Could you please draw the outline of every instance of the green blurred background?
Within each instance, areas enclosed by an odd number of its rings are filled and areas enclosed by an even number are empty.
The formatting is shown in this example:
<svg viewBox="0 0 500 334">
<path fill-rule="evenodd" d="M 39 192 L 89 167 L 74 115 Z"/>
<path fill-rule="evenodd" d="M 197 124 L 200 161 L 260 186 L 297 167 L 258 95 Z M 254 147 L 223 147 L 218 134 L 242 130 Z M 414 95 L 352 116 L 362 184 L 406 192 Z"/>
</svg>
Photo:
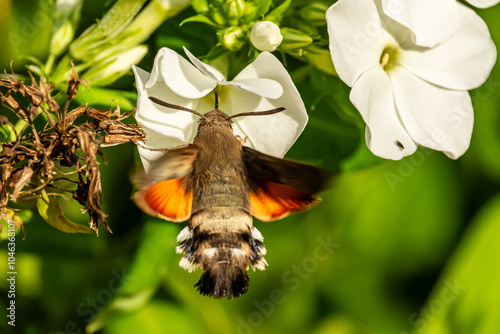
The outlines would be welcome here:
<svg viewBox="0 0 500 334">
<path fill-rule="evenodd" d="M 129 144 L 102 149 L 109 163 L 101 165 L 105 209 L 113 235 L 101 229 L 99 236 L 66 234 L 47 225 L 34 209 L 31 219 L 26 219 L 26 240 L 19 233 L 16 240 L 16 328 L 8 326 L 6 315 L 8 283 L 3 268 L 0 277 L 0 333 L 83 333 L 87 330 L 111 334 L 126 333 L 311 333 L 315 334 L 414 333 L 500 333 L 500 70 L 497 65 L 484 85 L 471 93 L 475 109 L 475 126 L 470 149 L 457 161 L 450 160 L 441 153 L 423 149 L 400 161 L 385 161 L 374 156 L 366 149 L 361 118 L 348 100 L 348 88 L 337 78 L 325 74 L 288 57 L 287 65 L 309 111 L 310 123 L 286 157 L 326 167 L 339 173 L 332 188 L 321 195 L 323 201 L 313 210 L 270 223 L 254 222 L 265 238 L 269 267 L 263 272 L 250 272 L 251 286 L 248 293 L 234 300 L 216 300 L 201 296 L 192 288 L 199 278 L 200 271 L 190 274 L 177 266 L 181 256 L 175 254 L 176 236 L 185 224 L 174 224 L 146 216 L 129 200 L 133 189 L 128 177 L 137 162 L 135 145 Z M 28 0 L 14 1 L 1 0 L 0 5 L 0 68 L 7 68 L 13 58 L 15 73 L 26 74 L 24 55 L 46 59 L 52 19 L 42 15 L 45 1 Z M 215 42 L 214 34 L 198 22 L 179 27 L 179 22 L 194 13 L 188 10 L 163 24 L 147 41 L 150 51 L 138 66 L 150 71 L 156 51 L 164 45 L 180 51 L 184 44 L 196 55 L 205 54 Z M 78 34 L 100 17 L 111 4 L 87 1 L 84 6 Z M 494 41 L 500 44 L 500 6 L 477 11 L 487 23 Z M 107 88 L 135 93 L 132 71 Z M 76 204 L 65 203 L 65 212 L 72 220 L 85 225 L 89 221 Z M 0 268 L 7 267 L 6 242 L 1 241 Z M 109 108 L 115 95 L 96 100 L 94 106 Z M 2 116 L 10 112 L 2 105 Z"/>
</svg>

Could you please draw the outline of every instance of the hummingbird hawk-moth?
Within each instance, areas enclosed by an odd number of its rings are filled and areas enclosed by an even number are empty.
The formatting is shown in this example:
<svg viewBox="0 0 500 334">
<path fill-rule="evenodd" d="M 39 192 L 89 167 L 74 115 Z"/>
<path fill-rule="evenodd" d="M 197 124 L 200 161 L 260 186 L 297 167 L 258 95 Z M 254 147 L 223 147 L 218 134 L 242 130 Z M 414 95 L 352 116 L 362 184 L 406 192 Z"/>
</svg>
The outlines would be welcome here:
<svg viewBox="0 0 500 334">
<path fill-rule="evenodd" d="M 138 181 L 139 190 L 134 194 L 133 200 L 145 213 L 174 222 L 181 222 L 189 219 L 189 224 L 178 235 L 176 252 L 184 254 L 178 265 L 191 272 L 200 267 L 204 272 L 195 286 L 202 295 L 231 299 L 247 292 L 249 284 L 248 270 L 251 265 L 253 269 L 264 270 L 267 263 L 263 257 L 266 253 L 262 234 L 253 226 L 252 216 L 264 221 L 271 221 L 282 218 L 294 212 L 308 209 L 320 201 L 314 195 L 324 188 L 330 173 L 320 168 L 267 155 L 245 146 L 241 138 L 233 134 L 231 119 L 235 117 L 269 115 L 286 109 L 280 108 L 267 111 L 242 113 L 230 116 L 218 109 L 216 96 L 216 108 L 203 115 L 193 110 L 178 106 L 150 97 L 157 104 L 171 108 L 190 112 L 200 117 L 198 128 L 193 143 L 168 149 L 162 158 L 155 162 L 148 173 Z"/>
</svg>

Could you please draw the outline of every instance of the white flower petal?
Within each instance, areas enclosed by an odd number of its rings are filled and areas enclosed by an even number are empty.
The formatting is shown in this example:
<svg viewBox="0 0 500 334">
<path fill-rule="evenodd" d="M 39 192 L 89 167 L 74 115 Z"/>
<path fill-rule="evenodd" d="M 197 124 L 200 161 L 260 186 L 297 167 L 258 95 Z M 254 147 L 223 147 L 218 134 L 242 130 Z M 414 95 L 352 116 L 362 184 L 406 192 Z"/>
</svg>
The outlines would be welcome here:
<svg viewBox="0 0 500 334">
<path fill-rule="evenodd" d="M 413 33 L 413 39 L 417 45 L 428 47 L 432 47 L 447 39 L 454 34 L 458 27 L 459 20 L 456 19 L 457 4 L 455 0 L 424 0 L 412 1 L 390 0 L 382 0 L 382 7 L 385 14 L 397 22 L 410 29 Z"/>
<path fill-rule="evenodd" d="M 366 139 L 368 148 L 377 156 L 388 159 L 398 160 L 415 152 L 417 146 L 404 127 L 399 120 L 394 100 L 391 80 L 381 67 L 375 67 L 362 74 L 351 90 L 350 97 L 351 101 L 361 114 L 367 126 L 367 132 Z"/>
<path fill-rule="evenodd" d="M 398 67 L 389 72 L 394 84 L 394 92 L 396 104 L 401 120 L 413 139 L 419 144 L 436 150 L 443 151 L 449 158 L 457 159 L 469 148 L 473 125 L 473 110 L 471 100 L 467 91 L 447 90 L 428 83 L 415 76 L 404 68 Z"/>
<path fill-rule="evenodd" d="M 184 50 L 186 54 L 192 63 L 203 73 L 210 78 L 211 78 L 220 84 L 227 84 L 227 82 L 224 77 L 223 74 L 213 67 L 201 61 L 192 54 L 188 49 L 184 47 Z"/>
<path fill-rule="evenodd" d="M 166 137 L 162 134 L 156 132 L 146 128 L 143 128 L 146 134 L 147 143 L 142 143 L 143 146 L 154 149 L 159 148 L 169 148 L 185 144 L 185 142 L 181 140 L 171 137 Z M 150 169 L 154 161 L 162 157 L 166 153 L 161 151 L 152 151 L 147 149 L 140 146 L 137 146 L 139 153 L 144 169 L 147 173 Z"/>
<path fill-rule="evenodd" d="M 217 83 L 213 80 L 205 75 L 189 62 L 174 51 L 167 48 L 161 48 L 156 56 L 151 77 L 146 84 L 146 88 L 150 88 L 158 82 L 164 82 L 174 93 L 183 97 L 193 99 L 200 98 L 206 95 L 216 87 Z"/>
<path fill-rule="evenodd" d="M 278 59 L 268 52 L 262 52 L 254 62 L 250 64 L 235 77 L 235 81 L 240 81 L 244 79 L 259 78 L 264 77 L 278 82 L 284 90 L 278 99 L 270 99 L 238 89 L 233 86 L 227 87 L 229 99 L 225 105 L 221 105 L 221 109 L 229 114 L 251 111 L 263 111 L 285 106 L 285 111 L 272 115 L 260 116 L 247 116 L 234 119 L 234 133 L 246 139 L 248 145 L 264 153 L 279 157 L 283 156 L 296 140 L 306 125 L 308 118 L 306 110 L 301 98 L 295 86 L 288 73 Z"/>
<path fill-rule="evenodd" d="M 328 24 L 329 42 L 330 51 L 335 68 L 340 78 L 348 85 L 352 87 L 357 79 L 368 69 L 379 64 L 382 52 L 385 47 L 380 19 L 377 9 L 373 0 L 361 0 L 357 1 L 339 1 L 330 7 L 326 13 L 326 19 Z"/>
<path fill-rule="evenodd" d="M 481 8 L 487 8 L 495 5 L 499 3 L 500 1 L 500 0 L 467 0 L 467 2 L 476 7 Z"/>
<path fill-rule="evenodd" d="M 485 23 L 473 10 L 462 5 L 457 4 L 459 19 L 454 18 L 461 23 L 456 33 L 450 38 L 441 44 L 433 48 L 425 50 L 405 50 L 400 52 L 398 62 L 415 74 L 424 79 L 435 84 L 451 89 L 466 90 L 476 88 L 486 81 L 496 60 L 496 49 Z"/>
<path fill-rule="evenodd" d="M 138 93 L 136 117 L 137 123 L 143 127 L 147 134 L 146 138 L 147 142 L 145 146 L 156 148 L 166 148 L 175 146 L 192 141 L 197 123 L 194 115 L 184 111 L 175 110 L 158 105 L 149 99 L 149 96 L 156 97 L 170 103 L 183 106 L 189 108 L 196 108 L 198 103 L 197 100 L 190 100 L 177 95 L 172 91 L 162 82 L 161 82 L 147 89 L 145 83 L 151 78 L 149 73 L 133 65 L 133 71 L 135 75 Z M 151 152 L 140 148 L 141 159 L 151 160 L 158 155 L 157 152 Z"/>
<path fill-rule="evenodd" d="M 283 88 L 280 83 L 274 80 L 263 78 L 249 78 L 247 79 L 239 79 L 231 81 L 230 84 L 234 86 L 239 89 L 246 91 L 268 98 L 275 99 L 280 97 L 283 93 Z"/>
</svg>

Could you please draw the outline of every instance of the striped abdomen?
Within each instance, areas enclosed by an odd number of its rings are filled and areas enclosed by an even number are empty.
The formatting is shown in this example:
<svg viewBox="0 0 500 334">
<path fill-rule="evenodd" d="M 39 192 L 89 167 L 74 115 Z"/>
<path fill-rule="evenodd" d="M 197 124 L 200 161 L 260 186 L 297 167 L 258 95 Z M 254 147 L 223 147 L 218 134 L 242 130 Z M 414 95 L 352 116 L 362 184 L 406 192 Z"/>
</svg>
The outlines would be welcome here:
<svg viewBox="0 0 500 334">
<path fill-rule="evenodd" d="M 200 293 L 218 298 L 226 297 L 230 299 L 244 294 L 248 290 L 249 280 L 247 272 L 251 264 L 254 268 L 264 270 L 266 263 L 262 256 L 266 252 L 260 232 L 253 226 L 249 202 L 248 187 L 244 181 L 245 172 L 239 171 L 237 165 L 232 168 L 219 168 L 215 171 L 204 173 L 193 178 L 193 207 L 189 226 L 183 229 L 177 238 L 180 244 L 177 248 L 177 253 L 185 253 L 179 265 L 190 272 L 200 267 L 204 273 L 196 285 Z M 197 188 L 197 184 L 204 185 Z"/>
</svg>

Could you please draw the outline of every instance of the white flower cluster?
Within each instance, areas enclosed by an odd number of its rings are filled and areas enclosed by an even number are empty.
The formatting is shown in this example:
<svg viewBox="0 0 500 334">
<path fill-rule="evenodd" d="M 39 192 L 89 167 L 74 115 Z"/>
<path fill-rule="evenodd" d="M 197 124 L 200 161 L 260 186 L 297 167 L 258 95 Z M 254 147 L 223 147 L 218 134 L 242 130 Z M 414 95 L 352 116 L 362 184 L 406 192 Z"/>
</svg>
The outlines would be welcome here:
<svg viewBox="0 0 500 334">
<path fill-rule="evenodd" d="M 473 10 L 454 0 L 339 0 L 326 11 L 331 57 L 339 77 L 351 87 L 350 100 L 361 114 L 366 124 L 366 141 L 370 150 L 380 157 L 397 160 L 414 153 L 419 145 L 444 152 L 448 157 L 455 159 L 461 156 L 469 146 L 473 124 L 473 108 L 468 91 L 478 87 L 487 79 L 496 60 L 496 49 L 485 23 Z M 268 52 L 263 52 L 231 81 L 227 81 L 217 69 L 202 62 L 185 50 L 191 63 L 170 49 L 162 48 L 156 57 L 151 74 L 135 67 L 138 95 L 137 121 L 147 132 L 148 146 L 153 148 L 174 146 L 193 141 L 197 124 L 192 114 L 164 107 L 152 102 L 150 96 L 204 113 L 214 108 L 214 88 L 219 92 L 219 108 L 228 114 L 285 107 L 284 112 L 264 117 L 243 117 L 235 120 L 234 133 L 246 139 L 246 144 L 268 154 L 282 157 L 304 129 L 308 118 L 303 102 L 289 75 L 278 59 Z M 283 38 L 278 26 L 269 22 L 261 22 L 255 25 L 250 37 L 253 44 L 260 50 L 274 51 Z M 152 160 L 158 157 L 158 153 L 139 148 L 146 170 Z M 467 0 L 472 4 L 482 8 L 496 4 L 499 0 Z"/>
<path fill-rule="evenodd" d="M 340 0 L 329 8 L 326 15 L 330 41 L 330 50 L 335 68 L 340 78 L 351 87 L 350 100 L 361 114 L 366 124 L 366 142 L 371 151 L 380 157 L 396 160 L 413 153 L 419 145 L 444 152 L 449 158 L 457 159 L 468 149 L 473 127 L 473 109 L 468 90 L 479 87 L 487 79 L 496 60 L 496 49 L 485 23 L 473 10 L 453 0 Z M 492 5 L 500 1 L 469 1 L 482 7 Z"/>
<path fill-rule="evenodd" d="M 164 148 L 191 142 L 196 134 L 197 122 L 193 114 L 161 106 L 151 101 L 148 97 L 155 97 L 171 104 L 197 110 L 203 113 L 214 109 L 214 97 L 212 93 L 218 86 L 219 109 L 230 115 L 246 111 L 269 110 L 281 107 L 287 108 L 282 112 L 264 117 L 242 117 L 234 121 L 233 128 L 235 134 L 246 140 L 246 145 L 275 156 L 282 157 L 296 140 L 306 125 L 308 118 L 304 104 L 291 78 L 279 60 L 268 52 L 263 52 L 231 81 L 227 81 L 221 72 L 209 65 L 202 62 L 192 55 L 188 50 L 184 49 L 191 63 L 169 48 L 161 48 L 155 59 L 153 70 L 149 73 L 133 65 L 138 92 L 137 121 L 144 129 L 148 140 L 147 145 L 152 148 Z M 150 163 L 162 154 L 139 147 L 139 152 L 145 169 L 148 170 Z"/>
</svg>

